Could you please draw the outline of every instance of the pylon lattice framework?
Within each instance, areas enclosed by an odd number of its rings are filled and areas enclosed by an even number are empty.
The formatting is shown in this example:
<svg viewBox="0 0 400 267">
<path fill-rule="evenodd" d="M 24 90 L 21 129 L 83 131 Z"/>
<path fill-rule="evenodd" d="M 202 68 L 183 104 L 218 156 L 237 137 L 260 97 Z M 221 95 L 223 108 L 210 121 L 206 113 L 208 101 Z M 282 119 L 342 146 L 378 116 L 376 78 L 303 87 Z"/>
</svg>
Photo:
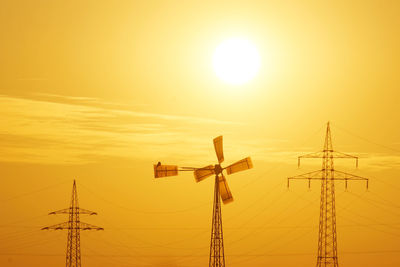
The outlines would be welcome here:
<svg viewBox="0 0 400 267">
<path fill-rule="evenodd" d="M 69 214 L 69 221 L 51 226 L 42 228 L 42 230 L 68 230 L 67 248 L 66 257 L 66 267 L 81 267 L 81 261 L 80 238 L 80 230 L 104 230 L 103 228 L 88 224 L 80 221 L 79 214 L 97 215 L 97 213 L 95 212 L 79 208 L 77 192 L 76 187 L 76 181 L 74 180 L 73 186 L 71 203 L 69 208 L 64 209 L 56 211 L 49 213 L 49 215 L 56 214 Z"/>
<path fill-rule="evenodd" d="M 335 200 L 335 189 L 334 180 L 341 180 L 345 181 L 346 189 L 348 180 L 361 180 L 366 181 L 366 185 L 368 189 L 368 179 L 366 178 L 339 171 L 334 169 L 334 158 L 348 158 L 356 160 L 356 165 L 358 168 L 358 157 L 338 152 L 333 150 L 330 126 L 328 121 L 323 151 L 304 155 L 298 158 L 298 166 L 300 166 L 300 158 L 322 158 L 322 169 L 320 170 L 288 178 L 288 188 L 289 186 L 289 180 L 298 179 L 308 180 L 309 188 L 311 180 L 321 180 L 320 212 L 319 223 L 318 248 L 317 267 L 338 267 L 336 219 Z"/>
</svg>

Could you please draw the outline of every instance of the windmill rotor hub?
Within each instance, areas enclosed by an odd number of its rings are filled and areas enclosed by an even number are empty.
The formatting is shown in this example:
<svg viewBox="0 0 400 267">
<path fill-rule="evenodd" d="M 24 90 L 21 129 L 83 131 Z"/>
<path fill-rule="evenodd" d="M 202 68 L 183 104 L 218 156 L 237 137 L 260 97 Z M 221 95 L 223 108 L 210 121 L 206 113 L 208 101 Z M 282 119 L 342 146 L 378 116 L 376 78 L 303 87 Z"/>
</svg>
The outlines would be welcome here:
<svg viewBox="0 0 400 267">
<path fill-rule="evenodd" d="M 216 175 L 221 174 L 223 169 L 222 168 L 220 164 L 216 164 L 214 167 L 214 170 Z"/>
</svg>

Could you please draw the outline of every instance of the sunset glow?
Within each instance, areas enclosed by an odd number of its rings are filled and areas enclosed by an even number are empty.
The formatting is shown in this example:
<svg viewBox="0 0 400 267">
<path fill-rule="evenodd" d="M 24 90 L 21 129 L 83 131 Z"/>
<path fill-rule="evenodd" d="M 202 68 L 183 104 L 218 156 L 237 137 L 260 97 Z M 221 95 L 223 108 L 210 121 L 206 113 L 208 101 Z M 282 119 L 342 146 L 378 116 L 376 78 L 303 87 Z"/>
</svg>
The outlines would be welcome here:
<svg viewBox="0 0 400 267">
<path fill-rule="evenodd" d="M 357 0 L 317 1 L 267 1 L 251 0 L 217 1 L 148 0 L 140 1 L 2 0 L 0 10 L 0 211 L 0 267 L 65 267 L 68 244 L 68 227 L 79 221 L 82 267 L 209 267 L 210 244 L 225 246 L 212 251 L 225 257 L 225 267 L 291 267 L 316 266 L 317 258 L 329 260 L 334 252 L 340 267 L 400 267 L 400 108 L 400 1 Z M 71 217 L 69 212 L 78 208 L 83 212 Z"/>
</svg>

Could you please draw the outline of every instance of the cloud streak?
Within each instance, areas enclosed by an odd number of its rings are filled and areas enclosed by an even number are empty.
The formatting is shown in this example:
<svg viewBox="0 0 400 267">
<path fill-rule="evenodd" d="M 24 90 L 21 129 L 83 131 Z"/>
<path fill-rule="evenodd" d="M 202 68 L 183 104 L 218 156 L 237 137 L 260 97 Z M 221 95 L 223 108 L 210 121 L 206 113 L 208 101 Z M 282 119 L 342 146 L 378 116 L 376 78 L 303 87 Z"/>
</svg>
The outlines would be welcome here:
<svg viewBox="0 0 400 267">
<path fill-rule="evenodd" d="M 0 99 L 1 110 L 0 141 L 1 150 L 0 161 L 19 161 L 49 163 L 83 163 L 92 162 L 97 157 L 111 156 L 116 157 L 136 157 L 147 158 L 175 154 L 182 150 L 186 150 L 189 144 L 195 149 L 200 149 L 202 136 L 208 135 L 205 125 L 235 125 L 235 123 L 204 118 L 161 114 L 119 109 L 106 107 L 98 99 L 54 96 L 54 100 L 43 100 L 12 97 L 2 95 Z M 195 130 L 197 134 L 187 134 Z M 93 103 L 104 106 L 92 106 Z M 46 98 L 53 97 L 46 94 Z M 165 148 L 169 144 L 168 152 Z"/>
<path fill-rule="evenodd" d="M 225 136 L 229 139 L 224 144 L 226 155 L 227 163 L 251 155 L 254 160 L 277 163 L 278 162 L 296 165 L 296 157 L 302 154 L 312 152 L 313 148 L 292 146 L 288 140 L 283 139 L 243 138 L 239 132 L 244 125 L 235 122 L 185 116 L 151 113 L 126 109 L 118 104 L 105 102 L 95 98 L 48 95 L 41 94 L 29 99 L 0 95 L 0 161 L 25 162 L 49 164 L 82 164 L 94 162 L 110 157 L 117 158 L 139 159 L 152 161 L 163 160 L 177 161 L 183 164 L 203 164 L 204 160 L 214 156 L 213 148 L 211 139 L 217 135 L 215 129 L 222 129 Z M 369 155 L 361 155 L 366 167 L 377 169 L 388 168 L 400 168 L 400 156 L 395 154 L 375 154 Z"/>
</svg>

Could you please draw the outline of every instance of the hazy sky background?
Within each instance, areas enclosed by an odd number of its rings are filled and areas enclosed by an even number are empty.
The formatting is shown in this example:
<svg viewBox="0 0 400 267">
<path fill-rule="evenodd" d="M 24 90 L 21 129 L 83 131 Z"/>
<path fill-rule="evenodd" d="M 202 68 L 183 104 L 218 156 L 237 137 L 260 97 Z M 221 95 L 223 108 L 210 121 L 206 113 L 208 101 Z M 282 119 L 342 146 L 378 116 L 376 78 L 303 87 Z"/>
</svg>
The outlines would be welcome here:
<svg viewBox="0 0 400 267">
<path fill-rule="evenodd" d="M 371 178 L 369 192 L 361 182 L 350 182 L 348 190 L 339 182 L 336 187 L 339 262 L 341 266 L 400 266 L 400 207 L 398 203 L 400 160 L 399 94 L 400 74 L 400 5 L 398 1 L 337 1 L 333 3 L 314 1 L 6 1 L 0 4 L 0 165 L 2 184 L 0 188 L 0 208 L 3 220 L 0 224 L 0 266 L 60 266 L 64 264 L 67 231 L 45 232 L 39 228 L 68 220 L 62 215 L 47 216 L 48 212 L 69 206 L 73 179 L 77 179 L 78 194 L 81 207 L 99 212 L 99 216 L 81 217 L 82 221 L 104 227 L 105 232 L 84 232 L 81 237 L 83 266 L 205 266 L 208 260 L 212 208 L 213 178 L 196 184 L 191 174 L 183 174 L 163 180 L 154 180 L 152 164 L 158 161 L 168 164 L 203 166 L 217 162 L 211 140 L 218 135 L 224 135 L 225 166 L 247 156 L 253 157 L 254 169 L 227 177 L 235 201 L 223 207 L 223 217 L 226 261 L 228 266 L 304 266 L 316 264 L 320 184 L 316 182 L 308 190 L 306 182 L 294 182 L 288 191 L 286 177 L 317 169 L 322 162 L 310 159 L 298 170 L 296 156 L 322 149 L 326 121 L 331 121 L 334 149 L 361 157 L 358 170 L 351 161 L 338 160 L 335 165 L 338 169 Z M 250 40 L 257 46 L 262 58 L 260 74 L 246 85 L 234 86 L 225 84 L 216 77 L 212 68 L 212 55 L 218 44 L 232 36 Z"/>
</svg>

